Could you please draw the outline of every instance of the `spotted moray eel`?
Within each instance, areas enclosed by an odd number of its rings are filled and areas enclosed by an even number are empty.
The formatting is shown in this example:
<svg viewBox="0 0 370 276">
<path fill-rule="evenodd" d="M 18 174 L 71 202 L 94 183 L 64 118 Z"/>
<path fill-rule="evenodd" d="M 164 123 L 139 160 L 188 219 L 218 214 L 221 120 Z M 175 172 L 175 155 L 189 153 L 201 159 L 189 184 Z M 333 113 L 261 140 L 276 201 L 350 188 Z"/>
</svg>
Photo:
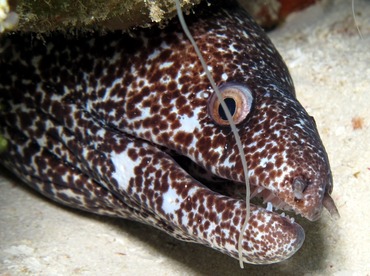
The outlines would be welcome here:
<svg viewBox="0 0 370 276">
<path fill-rule="evenodd" d="M 1 164 L 14 173 L 27 184 L 45 196 L 62 204 L 90 212 L 138 221 L 155 227 L 178 239 L 206 245 L 238 259 L 237 243 L 246 212 L 243 198 L 244 176 L 234 137 L 191 44 L 184 34 L 178 22 L 175 20 L 164 29 L 154 28 L 134 31 L 131 35 L 114 32 L 99 36 L 95 34 L 67 37 L 57 34 L 38 40 L 33 34 L 24 35 L 14 34 L 1 38 L 0 55 L 0 136 L 9 143 L 0 156 Z M 266 35 L 243 10 L 233 4 L 222 9 L 216 5 L 188 17 L 188 25 L 207 62 L 208 67 L 227 102 L 237 124 L 247 159 L 252 197 L 261 197 L 279 209 L 290 210 L 312 221 L 317 220 L 324 205 L 334 216 L 338 212 L 330 196 L 333 184 L 327 155 L 318 134 L 315 123 L 296 99 L 292 80 L 282 59 Z M 304 240 L 304 229 L 291 219 L 268 208 L 251 204 L 251 216 L 246 230 L 242 235 L 243 261 L 255 264 L 275 263 L 289 258 L 300 248 Z"/>
</svg>

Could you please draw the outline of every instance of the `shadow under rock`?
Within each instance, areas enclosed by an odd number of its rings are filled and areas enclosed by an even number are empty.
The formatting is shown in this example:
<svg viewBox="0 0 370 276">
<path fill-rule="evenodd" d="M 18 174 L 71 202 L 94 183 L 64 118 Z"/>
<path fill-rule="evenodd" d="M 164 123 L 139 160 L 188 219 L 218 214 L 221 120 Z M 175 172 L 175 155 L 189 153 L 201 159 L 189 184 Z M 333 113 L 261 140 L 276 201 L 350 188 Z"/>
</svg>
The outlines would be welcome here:
<svg viewBox="0 0 370 276">
<path fill-rule="evenodd" d="M 306 233 L 306 237 L 305 242 L 300 250 L 290 259 L 281 263 L 270 265 L 255 265 L 245 264 L 243 271 L 239 266 L 239 261 L 214 250 L 198 244 L 183 242 L 176 239 L 155 228 L 136 222 L 117 218 L 105 217 L 93 214 L 63 206 L 48 199 L 37 193 L 26 185 L 18 184 L 19 188 L 30 195 L 49 202 L 78 215 L 109 224 L 118 231 L 122 231 L 129 234 L 132 238 L 140 241 L 161 255 L 170 258 L 186 267 L 192 275 L 271 275 L 272 271 L 276 275 L 298 275 L 315 271 L 319 271 L 325 267 L 325 260 L 328 253 L 321 229 L 325 226 L 321 220 L 313 223 L 301 218 L 297 219 L 298 223 L 302 225 Z M 19 183 L 18 179 L 2 170 L 1 173 L 13 183 Z"/>
<path fill-rule="evenodd" d="M 301 249 L 290 259 L 281 263 L 269 265 L 255 265 L 245 264 L 243 271 L 239 266 L 239 261 L 214 250 L 198 244 L 190 243 L 179 241 L 156 229 L 136 222 L 112 219 L 109 223 L 123 231 L 130 234 L 133 238 L 138 239 L 159 253 L 184 265 L 190 270 L 192 275 L 269 275 L 273 272 L 276 275 L 298 275 L 323 270 L 325 266 L 325 260 L 328 253 L 321 230 L 324 224 L 320 221 L 314 223 L 299 219 L 299 224 L 301 224 L 306 232 L 306 239 Z"/>
</svg>

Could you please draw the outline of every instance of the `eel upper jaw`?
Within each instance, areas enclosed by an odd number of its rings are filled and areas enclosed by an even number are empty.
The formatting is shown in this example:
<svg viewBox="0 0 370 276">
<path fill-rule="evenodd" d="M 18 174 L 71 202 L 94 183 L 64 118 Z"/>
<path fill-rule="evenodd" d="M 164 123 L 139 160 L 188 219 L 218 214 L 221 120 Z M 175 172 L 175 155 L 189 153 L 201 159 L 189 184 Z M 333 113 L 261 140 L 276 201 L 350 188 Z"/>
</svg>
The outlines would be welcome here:
<svg viewBox="0 0 370 276">
<path fill-rule="evenodd" d="M 334 201 L 330 195 L 330 193 L 326 190 L 321 198 L 315 205 L 308 208 L 302 208 L 298 207 L 298 204 L 290 204 L 285 200 L 266 188 L 261 186 L 257 186 L 251 185 L 251 200 L 254 198 L 262 198 L 264 204 L 268 204 L 268 207 L 270 210 L 269 203 L 270 203 L 274 209 L 284 211 L 293 212 L 297 215 L 300 215 L 311 221 L 315 221 L 319 219 L 321 215 L 323 207 L 326 208 L 334 219 L 338 219 L 340 216 L 338 211 L 335 205 Z M 293 189 L 292 194 L 294 195 L 289 197 L 295 199 L 293 200 L 297 202 L 304 201 L 305 199 L 304 195 L 297 191 Z"/>
</svg>

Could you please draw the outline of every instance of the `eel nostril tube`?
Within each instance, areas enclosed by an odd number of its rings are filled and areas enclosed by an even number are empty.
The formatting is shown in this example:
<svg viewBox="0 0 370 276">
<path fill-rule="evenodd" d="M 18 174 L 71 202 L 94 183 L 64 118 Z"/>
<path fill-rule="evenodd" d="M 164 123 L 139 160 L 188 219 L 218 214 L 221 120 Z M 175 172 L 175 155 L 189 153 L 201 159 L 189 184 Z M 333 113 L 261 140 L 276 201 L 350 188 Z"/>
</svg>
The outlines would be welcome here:
<svg viewBox="0 0 370 276">
<path fill-rule="evenodd" d="M 323 205 L 329 212 L 332 218 L 337 219 L 341 218 L 338 210 L 333 200 L 329 194 L 329 193 L 326 192 L 324 195 L 323 201 Z"/>
<path fill-rule="evenodd" d="M 292 187 L 293 186 L 294 197 L 297 199 L 302 199 L 303 197 L 303 193 L 306 187 L 307 187 L 307 183 L 301 178 L 303 177 L 296 177 L 293 181 Z"/>
</svg>

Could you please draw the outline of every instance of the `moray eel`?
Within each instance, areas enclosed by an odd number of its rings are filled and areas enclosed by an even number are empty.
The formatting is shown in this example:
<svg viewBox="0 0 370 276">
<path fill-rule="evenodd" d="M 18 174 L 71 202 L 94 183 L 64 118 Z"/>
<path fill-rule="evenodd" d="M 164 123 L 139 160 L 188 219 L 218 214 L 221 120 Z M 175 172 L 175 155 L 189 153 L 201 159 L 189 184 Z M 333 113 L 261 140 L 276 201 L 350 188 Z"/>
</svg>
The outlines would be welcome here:
<svg viewBox="0 0 370 276">
<path fill-rule="evenodd" d="M 255 264 L 275 263 L 289 258 L 300 248 L 304 240 L 304 229 L 291 218 L 275 211 L 271 207 L 292 211 L 312 221 L 318 219 L 324 206 L 333 214 L 338 214 L 331 195 L 333 184 L 327 155 L 318 134 L 314 121 L 296 99 L 292 79 L 281 57 L 261 28 L 257 26 L 247 13 L 234 4 L 221 8 L 216 5 L 187 17 L 189 27 L 228 106 L 238 127 L 248 165 L 252 197 L 261 198 L 268 203 L 268 208 L 251 204 L 251 215 L 246 231 L 240 233 L 246 211 L 243 190 L 244 175 L 234 137 L 193 48 L 175 19 L 164 29 L 156 28 L 137 30 L 129 35 L 113 31 L 104 35 L 90 34 L 70 37 L 54 34 L 39 40 L 32 34 L 13 34 L 1 38 L 0 85 L 0 135 L 9 143 L 0 155 L 1 163 L 27 184 L 45 196 L 62 204 L 94 213 L 138 221 L 155 227 L 178 239 L 206 245 L 238 259 L 237 238 L 242 234 L 243 261 Z"/>
</svg>

